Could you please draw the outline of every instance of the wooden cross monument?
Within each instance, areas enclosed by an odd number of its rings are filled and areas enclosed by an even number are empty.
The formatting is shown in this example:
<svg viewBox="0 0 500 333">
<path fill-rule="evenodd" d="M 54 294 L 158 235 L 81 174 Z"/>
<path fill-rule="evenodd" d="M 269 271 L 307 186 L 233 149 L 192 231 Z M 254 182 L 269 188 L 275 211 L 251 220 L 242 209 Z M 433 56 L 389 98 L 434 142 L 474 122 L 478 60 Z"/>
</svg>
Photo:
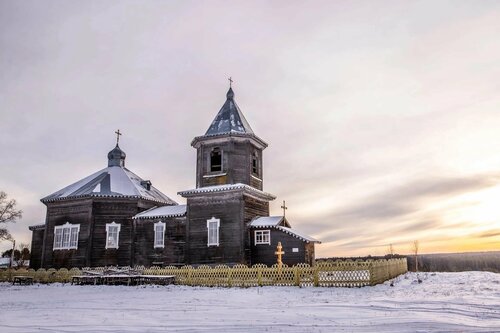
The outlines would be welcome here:
<svg viewBox="0 0 500 333">
<path fill-rule="evenodd" d="M 282 251 L 282 247 L 281 242 L 278 242 L 277 248 L 277 252 L 276 250 L 275 255 L 277 255 L 277 262 L 279 270 L 281 270 L 282 264 L 282 255 L 286 254 L 284 253 L 286 252 Z"/>
</svg>

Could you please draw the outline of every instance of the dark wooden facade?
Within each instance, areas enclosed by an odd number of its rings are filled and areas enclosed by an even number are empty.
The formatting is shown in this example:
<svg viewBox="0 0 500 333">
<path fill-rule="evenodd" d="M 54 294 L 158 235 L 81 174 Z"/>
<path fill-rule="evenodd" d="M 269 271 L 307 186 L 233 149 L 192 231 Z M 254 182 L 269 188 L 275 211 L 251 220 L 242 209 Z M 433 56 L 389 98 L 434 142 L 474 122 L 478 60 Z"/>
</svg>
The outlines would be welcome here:
<svg viewBox="0 0 500 333">
<path fill-rule="evenodd" d="M 134 220 L 135 225 L 134 258 L 134 264 L 141 265 L 146 267 L 155 266 L 169 266 L 167 265 L 181 266 L 185 264 L 186 224 L 186 217 L 169 217 L 167 218 L 144 219 Z M 165 223 L 164 247 L 154 247 L 154 238 L 155 237 L 154 226 L 156 222 L 161 222 Z"/>
<path fill-rule="evenodd" d="M 64 200 L 47 203 L 47 216 L 41 245 L 39 239 L 41 235 L 37 232 L 33 232 L 32 249 L 35 253 L 40 253 L 40 260 L 36 260 L 30 265 L 34 268 L 42 267 L 47 268 L 104 266 L 111 265 L 126 266 L 134 264 L 134 249 L 133 245 L 134 227 L 132 217 L 136 214 L 158 204 L 137 198 L 81 198 L 83 199 Z M 77 249 L 70 249 L 54 250 L 55 226 L 60 226 L 66 223 L 80 226 Z M 121 228 L 119 235 L 119 245 L 117 249 L 106 249 L 106 224 L 113 222 L 120 224 Z"/>
<path fill-rule="evenodd" d="M 263 173 L 263 156 L 262 151 L 266 144 L 253 138 L 243 137 L 233 134 L 226 134 L 226 135 L 215 137 L 198 137 L 193 141 L 193 145 L 197 150 L 197 167 L 196 171 L 197 175 L 196 180 L 197 187 L 203 187 L 227 184 L 233 184 L 240 183 L 249 185 L 260 190 L 264 189 L 262 177 Z M 222 166 L 220 171 L 211 171 L 211 165 L 210 161 L 211 154 L 214 149 L 219 149 L 222 156 Z M 257 166 L 254 171 L 252 163 L 253 156 L 256 156 Z"/>
<path fill-rule="evenodd" d="M 179 192 L 188 202 L 182 213 L 171 215 L 155 215 L 153 207 L 175 205 L 177 203 L 150 186 L 151 182 L 140 179 L 125 168 L 125 154 L 117 145 L 108 155 L 108 168 L 93 178 L 77 183 L 78 191 L 71 186 L 61 190 L 42 200 L 47 206 L 46 224 L 41 228 L 33 228 L 32 268 L 71 267 L 155 265 L 244 264 L 251 265 L 259 263 L 271 265 L 276 262 L 275 252 L 277 244 L 280 240 L 286 253 L 283 260 L 288 265 L 305 262 L 314 263 L 314 242 L 302 239 L 278 229 L 271 229 L 271 245 L 254 245 L 254 230 L 249 225 L 256 217 L 269 217 L 269 201 L 276 198 L 263 191 L 263 151 L 268 145 L 255 134 L 234 101 L 234 93 L 231 88 L 227 94 L 227 99 L 205 135 L 194 138 L 191 144 L 197 150 L 196 171 L 196 189 Z M 77 249 L 54 250 L 54 228 L 67 223 L 80 225 Z M 106 225 L 113 222 L 120 225 L 119 247 L 106 249 Z M 154 247 L 154 223 L 162 221 L 166 226 L 164 247 Z M 207 222 L 211 219 L 219 220 L 218 245 L 208 244 Z M 123 188 L 123 179 L 131 180 L 123 193 L 112 192 L 112 188 Z M 147 214 L 136 215 L 147 210 Z M 158 198 L 152 201 L 144 198 Z M 96 195 L 96 191 L 104 195 Z"/>
<path fill-rule="evenodd" d="M 43 242 L 45 230 L 45 226 L 38 226 L 34 227 L 29 227 L 32 232 L 31 250 L 30 259 L 30 267 L 37 269 L 41 267 L 42 252 L 43 246 Z"/>
<path fill-rule="evenodd" d="M 276 257 L 275 253 L 278 243 L 281 242 L 283 249 L 285 253 L 282 258 L 283 263 L 290 266 L 300 263 L 307 263 L 313 266 L 314 260 L 314 243 L 304 241 L 304 240 L 274 228 L 263 228 L 261 229 L 252 229 L 248 232 L 251 249 L 252 264 L 260 263 L 270 266 L 276 263 Z M 270 230 L 270 244 L 255 244 L 255 230 Z"/>
</svg>

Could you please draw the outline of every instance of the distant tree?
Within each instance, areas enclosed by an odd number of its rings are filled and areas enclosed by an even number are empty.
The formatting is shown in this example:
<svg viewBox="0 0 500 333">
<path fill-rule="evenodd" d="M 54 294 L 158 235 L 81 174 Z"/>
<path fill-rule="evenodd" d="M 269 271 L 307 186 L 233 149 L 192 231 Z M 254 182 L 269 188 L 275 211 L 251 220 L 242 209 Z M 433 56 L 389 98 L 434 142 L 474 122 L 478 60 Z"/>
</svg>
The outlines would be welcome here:
<svg viewBox="0 0 500 333">
<path fill-rule="evenodd" d="M 14 263 L 17 264 L 17 267 L 23 267 L 26 261 L 30 259 L 30 244 L 21 243 L 15 250 L 14 248 L 14 253 L 12 257 L 12 249 L 7 250 L 3 252 L 2 251 L 1 257 L 6 258 L 12 258 Z"/>
<path fill-rule="evenodd" d="M 22 217 L 22 211 L 16 209 L 16 200 L 12 199 L 8 200 L 6 192 L 0 191 L 0 224 L 10 222 L 14 222 L 18 219 Z M 6 228 L 0 227 L 0 240 L 13 240 L 10 234 Z"/>
<path fill-rule="evenodd" d="M 419 246 L 419 242 L 420 241 L 416 240 L 413 242 L 412 249 L 412 253 L 414 254 L 415 258 L 415 270 L 418 274 L 418 256 Z"/>
<path fill-rule="evenodd" d="M 389 248 L 388 251 L 392 258 L 393 255 L 394 257 L 394 251 L 393 244 L 389 244 Z"/>
<path fill-rule="evenodd" d="M 18 257 L 13 259 L 17 262 L 17 267 L 23 267 L 25 266 L 25 262 L 29 260 L 30 258 L 30 244 L 25 243 L 21 243 L 18 247 L 18 248 L 14 253 L 15 255 L 17 250 L 18 254 Z"/>
</svg>

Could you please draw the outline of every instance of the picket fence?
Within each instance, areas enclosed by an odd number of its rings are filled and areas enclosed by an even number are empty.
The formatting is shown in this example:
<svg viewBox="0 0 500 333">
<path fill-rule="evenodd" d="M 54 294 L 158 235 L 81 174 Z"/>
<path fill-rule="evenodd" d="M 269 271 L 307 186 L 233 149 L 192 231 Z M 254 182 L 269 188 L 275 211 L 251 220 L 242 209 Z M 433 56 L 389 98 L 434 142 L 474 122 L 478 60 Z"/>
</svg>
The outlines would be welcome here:
<svg viewBox="0 0 500 333">
<path fill-rule="evenodd" d="M 133 269 L 147 275 L 175 275 L 175 283 L 180 285 L 197 286 L 244 287 L 261 286 L 299 286 L 304 287 L 308 286 L 325 287 L 358 287 L 378 284 L 407 272 L 407 266 L 406 257 L 396 259 L 364 260 L 347 260 L 325 261 L 317 262 L 313 267 L 306 264 L 299 264 L 292 267 L 274 265 L 270 267 L 259 264 L 250 267 L 243 265 L 236 265 L 231 267 L 224 265 L 220 265 L 213 267 L 203 265 L 198 267 L 186 266 L 179 268 L 173 266 L 163 267 L 137 267 Z M 33 277 L 34 281 L 40 283 L 71 282 L 73 276 L 82 275 L 85 270 L 100 271 L 106 271 L 105 267 L 94 268 L 50 269 L 37 269 L 0 270 L 0 281 L 12 281 L 14 276 L 28 276 Z"/>
</svg>

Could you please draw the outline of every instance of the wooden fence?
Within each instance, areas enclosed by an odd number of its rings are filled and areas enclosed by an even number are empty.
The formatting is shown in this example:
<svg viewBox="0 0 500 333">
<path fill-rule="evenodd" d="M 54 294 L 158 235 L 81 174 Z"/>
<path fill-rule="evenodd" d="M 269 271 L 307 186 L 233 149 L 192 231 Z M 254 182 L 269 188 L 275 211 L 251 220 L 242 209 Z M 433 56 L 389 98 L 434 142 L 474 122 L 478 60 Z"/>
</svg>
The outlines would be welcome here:
<svg viewBox="0 0 500 333">
<path fill-rule="evenodd" d="M 280 268 L 276 264 L 271 267 L 259 264 L 251 267 L 243 265 L 236 265 L 232 267 L 221 265 L 215 267 L 205 266 L 199 266 L 195 268 L 191 266 L 186 266 L 179 268 L 173 266 L 144 268 L 143 266 L 134 268 L 146 275 L 175 275 L 175 284 L 194 286 L 248 287 L 255 286 L 293 286 L 348 287 L 358 287 L 378 284 L 407 272 L 407 265 L 406 258 L 395 259 L 367 260 L 343 260 L 318 262 L 312 267 L 306 264 L 301 264 L 291 267 L 284 265 Z M 6 270 L 0 270 L 0 281 L 12 281 L 13 276 L 32 276 L 36 282 L 44 283 L 61 282 L 70 282 L 73 276 L 83 274 L 82 270 L 75 268 L 70 270 L 63 268 L 58 270 L 54 269 L 40 269 L 36 271 L 32 269 Z M 103 271 L 107 268 L 102 267 L 90 269 L 94 271 Z"/>
</svg>

